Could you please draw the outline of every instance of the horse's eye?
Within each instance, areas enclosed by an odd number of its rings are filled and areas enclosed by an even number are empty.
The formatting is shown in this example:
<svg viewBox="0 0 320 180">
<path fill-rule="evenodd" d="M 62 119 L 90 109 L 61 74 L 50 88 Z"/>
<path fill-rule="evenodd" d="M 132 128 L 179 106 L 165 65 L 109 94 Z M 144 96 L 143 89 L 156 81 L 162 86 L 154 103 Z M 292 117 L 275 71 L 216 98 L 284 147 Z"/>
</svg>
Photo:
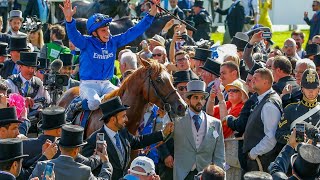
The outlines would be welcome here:
<svg viewBox="0 0 320 180">
<path fill-rule="evenodd" d="M 161 77 L 157 77 L 156 81 L 159 83 L 163 82 L 162 81 L 162 78 Z"/>
</svg>

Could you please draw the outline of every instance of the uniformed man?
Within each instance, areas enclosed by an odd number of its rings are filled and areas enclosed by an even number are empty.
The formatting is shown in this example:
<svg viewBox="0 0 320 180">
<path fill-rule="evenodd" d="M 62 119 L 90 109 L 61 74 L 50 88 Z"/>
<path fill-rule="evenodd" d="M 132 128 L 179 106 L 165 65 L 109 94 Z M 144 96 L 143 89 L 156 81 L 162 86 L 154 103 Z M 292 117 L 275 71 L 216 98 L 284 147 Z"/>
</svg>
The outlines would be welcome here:
<svg viewBox="0 0 320 180">
<path fill-rule="evenodd" d="M 67 90 L 73 87 L 79 86 L 80 82 L 71 78 L 72 68 L 73 55 L 71 54 L 61 54 L 60 57 L 61 61 L 62 59 L 63 65 L 63 66 L 60 71 L 60 74 L 67 75 L 69 78 L 68 83 L 68 87 L 67 85 L 65 90 Z"/>
<path fill-rule="evenodd" d="M 195 26 L 194 27 L 198 30 L 193 34 L 193 38 L 195 41 L 199 41 L 202 38 L 206 40 L 210 40 L 210 26 L 212 22 L 212 18 L 211 16 L 206 9 L 203 8 L 204 1 L 200 0 L 196 1 L 195 1 L 194 5 L 192 8 L 194 13 L 193 20 L 195 24 Z"/>
<path fill-rule="evenodd" d="M 303 95 L 302 100 L 296 103 L 289 104 L 287 107 L 285 107 L 283 115 L 278 125 L 278 128 L 276 132 L 276 138 L 278 142 L 282 144 L 286 144 L 289 137 L 293 128 L 294 128 L 297 123 L 306 123 L 306 134 L 308 135 L 312 126 L 319 127 L 320 111 L 320 106 L 317 100 L 318 95 L 319 91 L 319 77 L 315 69 L 308 69 L 303 72 L 301 83 L 301 88 Z"/>
<path fill-rule="evenodd" d="M 43 82 L 38 78 L 34 76 L 35 71 L 37 66 L 38 66 L 37 59 L 37 53 L 33 52 L 22 52 L 20 56 L 20 60 L 16 62 L 19 66 L 20 73 L 19 74 L 15 74 L 9 77 L 6 81 L 7 86 L 11 89 L 11 93 L 17 93 L 25 97 L 26 97 L 27 105 L 30 108 L 34 110 L 38 108 L 40 106 L 38 105 L 34 105 L 34 100 L 37 99 L 41 98 L 45 98 L 49 104 L 50 100 L 49 93 L 45 89 L 43 85 Z"/>
</svg>

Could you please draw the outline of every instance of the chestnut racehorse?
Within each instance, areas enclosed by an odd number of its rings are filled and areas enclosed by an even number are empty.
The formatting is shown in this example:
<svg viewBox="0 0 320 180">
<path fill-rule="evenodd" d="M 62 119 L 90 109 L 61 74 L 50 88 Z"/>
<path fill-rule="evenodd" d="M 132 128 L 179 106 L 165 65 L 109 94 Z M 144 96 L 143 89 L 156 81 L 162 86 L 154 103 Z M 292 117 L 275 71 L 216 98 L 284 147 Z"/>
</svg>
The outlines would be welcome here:
<svg viewBox="0 0 320 180">
<path fill-rule="evenodd" d="M 126 78 L 119 89 L 113 91 L 105 96 L 102 102 L 105 102 L 106 100 L 115 96 L 120 96 L 122 100 L 123 104 L 129 105 L 130 109 L 127 110 L 128 122 L 126 126 L 129 132 L 133 134 L 136 134 L 138 128 L 143 118 L 142 118 L 147 106 L 148 102 L 154 103 L 159 107 L 163 109 L 171 109 L 170 115 L 180 116 L 184 116 L 186 109 L 186 104 L 173 86 L 171 75 L 166 70 L 164 66 L 156 62 L 142 60 L 142 66 Z M 101 110 L 98 109 L 91 114 L 86 130 L 85 137 L 87 138 L 92 133 L 102 127 L 104 121 L 98 121 L 102 116 Z M 66 108 L 75 97 L 79 96 L 79 87 L 68 90 L 60 99 L 58 105 Z"/>
</svg>

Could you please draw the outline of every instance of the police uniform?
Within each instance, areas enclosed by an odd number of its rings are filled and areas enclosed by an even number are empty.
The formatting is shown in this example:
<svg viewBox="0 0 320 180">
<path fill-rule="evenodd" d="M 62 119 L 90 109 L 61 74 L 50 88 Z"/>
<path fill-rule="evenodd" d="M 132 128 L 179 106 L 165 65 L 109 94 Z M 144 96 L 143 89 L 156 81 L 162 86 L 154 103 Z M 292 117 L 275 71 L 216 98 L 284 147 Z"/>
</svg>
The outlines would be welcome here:
<svg viewBox="0 0 320 180">
<path fill-rule="evenodd" d="M 308 100 L 304 95 L 302 99 L 298 102 L 290 104 L 286 107 L 285 107 L 283 115 L 278 125 L 278 128 L 276 132 L 276 138 L 278 142 L 282 144 L 286 144 L 289 137 L 291 133 L 291 131 L 294 126 L 293 122 L 298 118 L 317 106 L 319 106 L 319 104 L 316 97 L 314 100 Z M 318 76 L 316 71 L 311 69 L 307 69 L 303 74 L 301 84 L 302 87 L 308 89 L 314 89 L 318 88 L 319 84 L 319 76 Z M 320 111 L 320 109 L 313 114 L 311 116 L 307 117 L 301 122 L 298 123 L 305 123 L 309 125 L 306 129 L 306 133 L 308 136 L 308 127 L 312 125 L 312 126 L 316 126 L 319 127 Z"/>
</svg>

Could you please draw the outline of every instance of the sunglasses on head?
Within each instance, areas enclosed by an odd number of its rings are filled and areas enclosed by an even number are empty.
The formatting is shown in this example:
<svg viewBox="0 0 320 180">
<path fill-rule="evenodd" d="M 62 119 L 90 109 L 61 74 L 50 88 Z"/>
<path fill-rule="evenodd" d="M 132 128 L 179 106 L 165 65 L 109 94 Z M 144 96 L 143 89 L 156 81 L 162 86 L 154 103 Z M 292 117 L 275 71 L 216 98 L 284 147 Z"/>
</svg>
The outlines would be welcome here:
<svg viewBox="0 0 320 180">
<path fill-rule="evenodd" d="M 183 90 L 187 91 L 187 86 L 182 86 L 178 87 L 179 92 L 180 91 L 185 91 Z"/>
<path fill-rule="evenodd" d="M 159 56 L 159 57 L 163 55 L 160 53 L 156 54 L 152 54 L 152 57 Z"/>
<path fill-rule="evenodd" d="M 226 92 L 231 93 L 229 92 L 237 93 L 235 92 L 240 92 L 240 90 L 236 89 L 230 89 Z"/>
</svg>

